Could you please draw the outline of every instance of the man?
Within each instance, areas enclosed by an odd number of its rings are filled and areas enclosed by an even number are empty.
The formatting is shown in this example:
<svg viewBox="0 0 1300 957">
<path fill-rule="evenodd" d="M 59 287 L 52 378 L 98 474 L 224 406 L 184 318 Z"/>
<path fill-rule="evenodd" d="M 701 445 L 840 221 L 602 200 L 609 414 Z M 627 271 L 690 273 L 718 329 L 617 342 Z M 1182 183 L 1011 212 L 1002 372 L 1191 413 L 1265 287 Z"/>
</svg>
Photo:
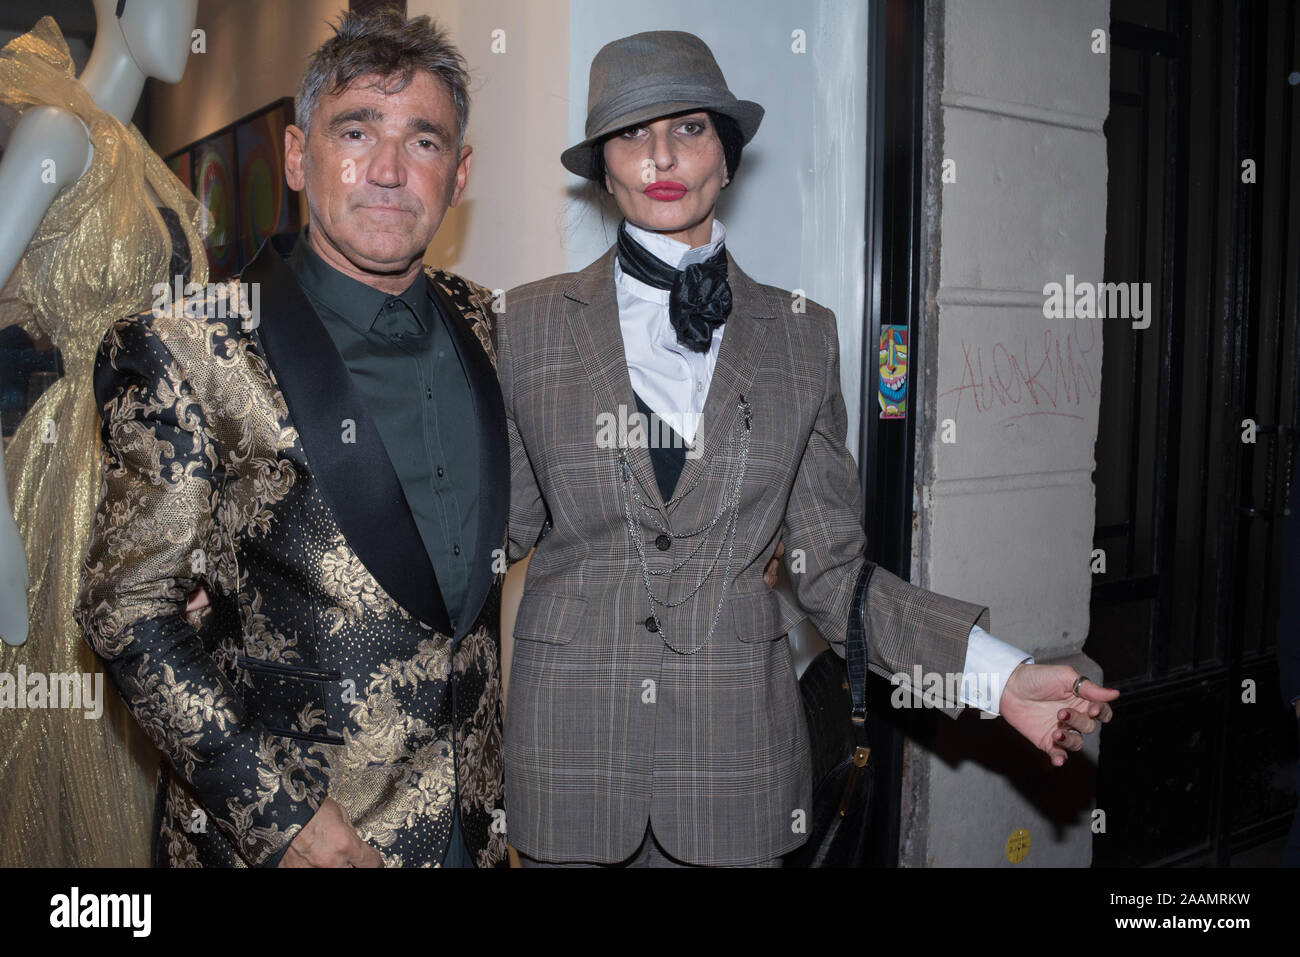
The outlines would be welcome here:
<svg viewBox="0 0 1300 957">
<path fill-rule="evenodd" d="M 462 145 L 468 112 L 465 61 L 430 20 L 383 10 L 365 17 L 347 14 L 309 64 L 286 137 L 287 183 L 306 192 L 309 220 L 301 236 L 278 236 L 263 246 L 235 285 L 116 324 L 101 346 L 95 375 L 106 449 L 105 489 L 93 532 L 78 619 L 128 705 L 167 758 L 160 786 L 155 863 L 174 866 L 494 866 L 504 862 L 498 616 L 501 579 L 492 553 L 504 544 L 509 478 L 505 420 L 495 376 L 487 290 L 422 264 L 426 247 L 466 187 L 472 148 Z M 186 617 L 187 595 L 202 590 L 209 598 L 197 630 Z M 258 312 L 229 318 L 240 293 Z"/>
</svg>

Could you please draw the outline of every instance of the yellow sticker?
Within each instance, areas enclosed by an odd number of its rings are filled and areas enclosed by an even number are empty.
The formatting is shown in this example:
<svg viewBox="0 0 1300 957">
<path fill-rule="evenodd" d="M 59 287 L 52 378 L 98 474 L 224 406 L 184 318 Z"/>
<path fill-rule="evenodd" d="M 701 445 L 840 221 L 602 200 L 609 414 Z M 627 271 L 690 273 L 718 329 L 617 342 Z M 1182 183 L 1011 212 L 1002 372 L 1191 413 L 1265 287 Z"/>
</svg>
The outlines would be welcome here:
<svg viewBox="0 0 1300 957">
<path fill-rule="evenodd" d="M 1028 831 L 1021 827 L 1012 832 L 1006 842 L 1005 853 L 1007 860 L 1013 864 L 1021 862 L 1027 856 L 1030 845 L 1030 836 Z"/>
</svg>

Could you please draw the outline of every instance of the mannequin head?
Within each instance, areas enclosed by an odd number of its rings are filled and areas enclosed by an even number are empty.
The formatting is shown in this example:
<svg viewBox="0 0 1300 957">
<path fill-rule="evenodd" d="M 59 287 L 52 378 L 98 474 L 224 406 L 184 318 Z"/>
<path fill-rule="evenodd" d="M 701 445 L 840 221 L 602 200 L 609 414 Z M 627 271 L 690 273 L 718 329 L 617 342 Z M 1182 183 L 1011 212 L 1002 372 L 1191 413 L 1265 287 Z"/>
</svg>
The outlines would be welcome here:
<svg viewBox="0 0 1300 957">
<path fill-rule="evenodd" d="M 174 84 L 182 78 L 190 50 L 191 36 L 197 17 L 197 0 L 115 0 L 94 0 L 99 30 L 120 29 L 130 55 L 143 74 Z M 123 8 L 120 18 L 116 15 L 120 4 Z"/>
</svg>

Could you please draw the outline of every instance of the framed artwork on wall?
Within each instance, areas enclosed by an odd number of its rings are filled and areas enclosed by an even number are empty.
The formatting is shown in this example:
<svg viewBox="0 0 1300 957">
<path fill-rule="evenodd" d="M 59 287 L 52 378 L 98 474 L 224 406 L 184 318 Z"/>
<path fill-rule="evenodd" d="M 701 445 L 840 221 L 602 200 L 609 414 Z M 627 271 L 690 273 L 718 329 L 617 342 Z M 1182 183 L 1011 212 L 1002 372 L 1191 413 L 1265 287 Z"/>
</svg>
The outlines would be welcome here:
<svg viewBox="0 0 1300 957">
<path fill-rule="evenodd" d="M 238 233 L 235 196 L 234 143 L 233 132 L 223 132 L 201 141 L 194 147 L 192 158 L 194 177 L 192 189 L 207 211 L 209 228 L 205 237 L 212 279 L 223 279 L 237 273 L 241 267 L 235 241 Z"/>
<path fill-rule="evenodd" d="M 219 281 L 235 275 L 250 261 L 265 240 L 276 233 L 296 230 L 300 225 L 299 206 L 284 180 L 284 130 L 293 120 L 293 100 L 287 96 L 169 155 L 165 160 L 183 184 L 193 192 L 206 209 L 210 228 L 205 238 L 212 281 Z"/>
<path fill-rule="evenodd" d="M 237 160 L 241 255 L 244 263 L 250 261 L 265 240 L 276 233 L 295 228 L 298 206 L 286 184 L 284 173 L 284 131 L 293 120 L 292 101 L 288 101 L 288 107 L 264 111 L 238 123 L 235 129 Z"/>
</svg>

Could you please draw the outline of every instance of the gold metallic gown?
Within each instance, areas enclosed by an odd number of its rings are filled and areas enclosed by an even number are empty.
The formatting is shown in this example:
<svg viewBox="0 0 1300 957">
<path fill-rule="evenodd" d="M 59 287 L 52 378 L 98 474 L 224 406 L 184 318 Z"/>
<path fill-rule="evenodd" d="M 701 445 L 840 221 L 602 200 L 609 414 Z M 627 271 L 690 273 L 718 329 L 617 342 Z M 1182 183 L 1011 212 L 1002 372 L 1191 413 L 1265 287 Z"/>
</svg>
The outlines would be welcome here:
<svg viewBox="0 0 1300 957">
<path fill-rule="evenodd" d="M 200 238 L 201 208 L 136 130 L 99 108 L 77 78 L 68 48 L 53 18 L 47 18 L 0 50 L 0 102 L 20 112 L 35 106 L 53 106 L 75 113 L 87 127 L 94 151 L 89 170 L 54 200 L 0 298 L 0 328 L 21 322 L 34 338 L 47 337 L 61 350 L 66 372 L 28 412 L 4 455 L 15 518 L 28 552 L 30 635 L 26 645 L 0 649 L 0 672 L 93 673 L 101 670 L 72 615 L 101 482 L 99 420 L 92 389 L 93 362 L 102 337 L 115 319 L 151 308 L 155 283 L 171 283 L 173 239 L 154 201 L 178 213 L 192 265 L 191 282 L 207 283 L 207 262 Z M 142 866 L 147 865 L 158 753 L 105 678 L 103 716 L 88 721 L 81 710 L 0 709 L 0 866 Z"/>
</svg>

